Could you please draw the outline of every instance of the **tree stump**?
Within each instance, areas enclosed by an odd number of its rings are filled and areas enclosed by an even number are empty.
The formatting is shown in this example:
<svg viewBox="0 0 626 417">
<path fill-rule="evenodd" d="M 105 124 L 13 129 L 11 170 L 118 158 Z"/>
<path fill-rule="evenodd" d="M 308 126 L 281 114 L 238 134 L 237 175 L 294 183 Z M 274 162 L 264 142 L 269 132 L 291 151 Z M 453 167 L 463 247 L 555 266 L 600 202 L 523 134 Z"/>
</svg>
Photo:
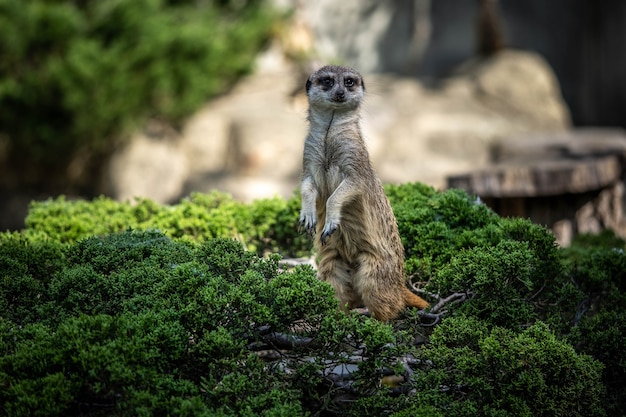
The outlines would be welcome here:
<svg viewBox="0 0 626 417">
<path fill-rule="evenodd" d="M 560 244 L 566 247 L 577 233 L 597 233 L 609 227 L 619 236 L 626 238 L 626 220 L 624 216 L 626 180 L 626 132 L 618 129 L 579 129 L 566 132 L 524 134 L 504 139 L 492 149 L 493 161 L 488 167 L 468 173 L 447 177 L 448 188 L 459 188 L 478 196 L 501 216 L 513 216 L 529 218 L 533 221 L 551 228 Z"/>
</svg>

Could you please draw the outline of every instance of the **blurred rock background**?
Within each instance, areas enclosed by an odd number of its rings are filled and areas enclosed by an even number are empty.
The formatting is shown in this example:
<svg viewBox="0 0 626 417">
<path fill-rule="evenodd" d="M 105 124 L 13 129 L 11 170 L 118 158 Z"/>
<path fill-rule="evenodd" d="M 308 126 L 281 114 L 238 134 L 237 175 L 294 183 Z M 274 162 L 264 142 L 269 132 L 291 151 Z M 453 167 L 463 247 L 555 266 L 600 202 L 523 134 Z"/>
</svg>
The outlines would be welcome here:
<svg viewBox="0 0 626 417">
<path fill-rule="evenodd" d="M 306 129 L 306 98 L 302 91 L 308 73 L 317 66 L 330 62 L 353 66 L 364 74 L 367 92 L 363 123 L 371 157 L 383 182 L 421 181 L 444 189 L 452 178 L 491 168 L 500 162 L 495 151 L 501 143 L 533 136 L 562 138 L 584 126 L 612 127 L 610 135 L 626 142 L 622 128 L 626 127 L 626 59 L 622 52 L 626 46 L 626 4 L 618 0 L 607 0 L 601 4 L 592 0 L 518 1 L 506 0 L 369 0 L 319 1 L 275 0 L 271 2 L 221 2 L 220 12 L 240 26 L 261 27 L 256 20 L 237 23 L 235 17 L 264 10 L 278 10 L 271 26 L 251 32 L 246 39 L 241 29 L 224 38 L 229 49 L 205 61 L 207 77 L 223 76 L 212 67 L 229 67 L 242 59 L 230 53 L 248 45 L 249 70 L 245 65 L 230 70 L 236 77 L 219 78 L 221 88 L 206 91 L 204 104 L 174 120 L 147 112 L 138 114 L 135 127 L 106 152 L 95 153 L 80 149 L 50 175 L 30 172 L 27 160 L 14 164 L 10 133 L 0 125 L 0 211 L 0 230 L 22 227 L 28 201 L 64 193 L 72 197 L 89 198 L 103 193 L 122 200 L 141 196 L 165 203 L 174 202 L 194 191 L 224 190 L 243 200 L 277 195 L 290 196 L 298 187 L 303 142 Z M 618 173 L 607 183 L 584 192 L 589 195 L 578 204 L 582 207 L 606 189 L 623 183 L 623 148 L 612 146 L 609 151 L 618 155 Z M 611 198 L 613 220 L 623 208 L 624 192 Z M 560 238 L 565 245 L 571 234 L 587 229 L 573 221 Z M 562 220 L 575 214 L 559 214 L 539 220 L 551 227 Z M 611 227 L 624 236 L 626 227 L 621 220 L 595 228 Z M 15 108 L 7 97 L 0 88 L 0 109 Z M 207 2 L 178 2 L 203 11 Z M 522 206 L 538 196 L 533 194 L 514 196 L 522 199 Z M 536 210 L 517 210 L 512 214 L 533 217 Z M 594 159 L 600 151 L 595 147 L 581 158 Z M 76 89 L 91 89 L 88 82 L 71 86 Z M 193 41 L 182 37 L 174 49 Z M 141 78 L 141 66 L 128 69 Z M 572 193 L 565 187 L 552 198 Z M 182 56 L 192 67 L 194 54 Z M 12 76 L 6 64 L 0 77 Z M 210 34 L 210 21 L 201 26 Z M 259 43 L 250 50 L 250 38 Z M 21 113 L 14 111 L 11 117 L 19 118 Z"/>
</svg>

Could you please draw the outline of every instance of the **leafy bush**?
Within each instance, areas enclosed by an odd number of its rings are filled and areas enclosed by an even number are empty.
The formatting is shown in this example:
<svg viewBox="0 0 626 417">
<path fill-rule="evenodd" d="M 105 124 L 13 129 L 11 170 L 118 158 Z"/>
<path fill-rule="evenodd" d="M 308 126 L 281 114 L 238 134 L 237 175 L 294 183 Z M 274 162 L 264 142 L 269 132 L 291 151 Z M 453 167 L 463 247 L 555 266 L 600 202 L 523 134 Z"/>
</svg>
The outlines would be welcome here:
<svg viewBox="0 0 626 417">
<path fill-rule="evenodd" d="M 397 219 L 407 254 L 407 271 L 413 275 L 413 280 L 427 282 L 426 288 L 444 298 L 454 292 L 466 294 L 469 301 L 445 307 L 450 312 L 480 319 L 483 324 L 500 326 L 519 331 L 544 320 L 558 336 L 568 341 L 580 352 L 589 354 L 605 363 L 602 379 L 607 390 L 607 410 L 616 416 L 626 411 L 626 397 L 623 392 L 626 374 L 623 350 L 616 347 L 626 342 L 622 324 L 625 300 L 626 243 L 608 231 L 599 236 L 579 235 L 569 249 L 557 249 L 553 236 L 544 228 L 523 219 L 500 218 L 474 198 L 455 190 L 439 193 L 421 184 L 406 184 L 387 188 Z"/>
<path fill-rule="evenodd" d="M 214 192 L 210 194 L 194 194 L 174 206 L 164 206 L 147 199 L 138 199 L 134 205 L 129 202 L 118 202 L 106 197 L 100 197 L 92 201 L 69 201 L 62 197 L 32 203 L 26 221 L 27 233 L 66 243 L 70 243 L 89 236 L 120 232 L 129 228 L 145 230 L 157 229 L 174 238 L 199 242 L 218 237 L 235 238 L 246 244 L 247 248 L 260 254 L 279 251 L 289 256 L 300 256 L 310 253 L 312 244 L 306 237 L 298 233 L 298 221 L 299 199 L 294 197 L 286 201 L 280 198 L 257 200 L 248 205 L 237 201 L 225 193 Z"/>
<path fill-rule="evenodd" d="M 363 391 L 374 389 L 379 379 L 376 369 L 394 360 L 399 348 L 390 346 L 395 340 L 390 328 L 376 321 L 355 316 L 338 317 L 338 308 L 331 286 L 317 280 L 311 267 L 302 267 L 290 272 L 278 271 L 278 257 L 258 258 L 235 241 L 223 239 L 211 240 L 199 245 L 173 241 L 160 232 L 127 232 L 101 237 L 91 237 L 66 247 L 63 268 L 40 285 L 36 293 L 38 315 L 19 319 L 4 309 L 0 321 L 0 363 L 2 410 L 9 415 L 75 415 L 105 410 L 118 416 L 189 410 L 199 413 L 217 412 L 222 415 L 238 415 L 242 413 L 291 415 L 304 413 L 299 401 L 306 386 L 303 381 L 322 380 L 327 363 L 345 361 L 347 354 L 340 354 L 339 346 L 350 344 L 363 347 L 362 375 L 356 377 Z M 314 363 L 297 358 L 285 360 L 282 367 L 269 366 L 247 348 L 250 343 L 269 343 L 264 336 L 290 331 L 290 326 L 297 321 L 308 323 L 297 336 L 313 338 L 315 346 L 309 353 L 319 353 Z M 32 261 L 27 255 L 16 259 L 18 274 L 27 270 Z M 330 396 L 333 391 L 328 386 L 316 387 L 316 398 Z M 305 373 L 309 379 L 302 380 L 297 376 Z"/>
<path fill-rule="evenodd" d="M 142 125 L 149 117 L 177 124 L 199 107 L 211 96 L 224 91 L 241 75 L 249 69 L 255 55 L 267 39 L 274 18 L 261 1 L 221 2 L 158 0 L 75 0 L 62 2 L 46 0 L 1 0 L 0 5 L 0 31 L 5 35 L 0 40 L 0 122 L 0 135 L 8 139 L 9 149 L 6 161 L 16 168 L 30 167 L 31 182 L 48 180 L 51 174 L 63 170 L 77 153 L 100 155 L 110 151 L 129 130 Z"/>
<path fill-rule="evenodd" d="M 561 262 L 554 237 L 548 230 L 527 220 L 514 218 L 501 218 L 478 200 L 459 190 L 451 190 L 440 194 L 419 183 L 387 187 L 398 222 L 406 253 L 407 272 L 417 280 L 428 282 L 427 289 L 444 296 L 457 292 L 467 294 L 470 300 L 456 307 L 462 312 L 473 315 L 499 326 L 522 328 L 541 318 L 545 318 L 553 312 L 546 310 L 544 304 L 536 301 L 538 296 L 551 301 L 567 282 L 560 279 L 562 271 Z"/>
<path fill-rule="evenodd" d="M 41 307 L 42 300 L 41 298 L 54 275 L 62 271 L 65 265 L 65 257 L 63 245 L 54 241 L 32 241 L 16 233 L 5 233 L 0 240 L 0 309 L 3 313 L 3 317 L 18 324 L 26 323 L 38 320 L 37 310 Z"/>
<path fill-rule="evenodd" d="M 452 415 L 531 416 L 553 416 L 557 415 L 578 416 L 604 415 L 602 404 L 603 387 L 600 381 L 602 365 L 588 356 L 577 354 L 571 346 L 555 337 L 544 323 L 538 323 L 521 332 L 515 332 L 498 327 L 490 327 L 475 318 L 456 317 L 447 319 L 433 331 L 430 344 L 420 354 L 425 372 L 415 374 L 414 379 L 420 396 L 429 397 Z"/>
<path fill-rule="evenodd" d="M 524 219 L 504 219 L 461 191 L 438 192 L 417 183 L 387 188 L 407 252 L 406 262 L 411 281 L 423 281 L 434 308 L 424 313 L 409 309 L 396 322 L 385 324 L 360 315 L 339 313 L 331 287 L 317 280 L 313 269 L 305 265 L 286 272 L 275 254 L 310 253 L 310 243 L 297 233 L 299 198 L 260 200 L 247 206 L 221 194 L 195 195 L 169 208 L 144 199 L 134 205 L 101 198 L 90 203 L 60 199 L 32 204 L 25 232 L 0 234 L 0 399 L 0 411 L 9 415 L 137 415 L 147 414 L 240 415 L 446 415 L 621 415 L 626 409 L 624 394 L 624 274 L 626 261 L 621 241 L 614 238 L 598 241 L 588 238 L 566 250 L 557 248 L 549 231 Z M 453 294 L 463 294 L 465 301 L 445 304 Z"/>
<path fill-rule="evenodd" d="M 617 238 L 612 232 L 608 231 L 598 236 L 581 235 L 576 238 L 571 247 L 563 251 L 564 262 L 573 283 L 583 294 L 576 306 L 573 322 L 575 326 L 570 329 L 567 340 L 580 351 L 593 356 L 605 364 L 603 380 L 608 392 L 608 411 L 613 415 L 623 414 L 626 409 L 626 393 L 624 389 L 626 382 L 626 353 L 623 348 L 626 343 L 626 331 L 623 323 L 626 318 L 626 241 Z"/>
</svg>

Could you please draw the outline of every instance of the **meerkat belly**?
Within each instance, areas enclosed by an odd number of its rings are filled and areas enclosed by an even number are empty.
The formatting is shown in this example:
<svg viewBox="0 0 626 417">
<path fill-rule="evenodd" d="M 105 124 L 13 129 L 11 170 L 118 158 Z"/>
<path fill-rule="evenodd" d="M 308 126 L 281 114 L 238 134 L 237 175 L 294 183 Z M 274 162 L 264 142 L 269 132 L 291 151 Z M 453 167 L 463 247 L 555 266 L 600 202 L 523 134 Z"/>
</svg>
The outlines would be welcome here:
<svg viewBox="0 0 626 417">
<path fill-rule="evenodd" d="M 341 183 L 343 179 L 343 177 L 338 166 L 328 166 L 324 164 L 320 164 L 317 170 L 315 177 L 320 197 L 324 200 L 327 200 L 334 192 Z"/>
<path fill-rule="evenodd" d="M 320 164 L 314 175 L 318 193 L 318 197 L 316 202 L 318 218 L 319 223 L 323 224 L 325 219 L 326 207 L 327 201 L 341 183 L 343 178 L 338 167 L 327 167 L 322 164 Z"/>
<path fill-rule="evenodd" d="M 351 262 L 355 262 L 363 252 L 372 253 L 376 251 L 374 243 L 381 239 L 377 234 L 377 229 L 366 206 L 366 200 L 360 196 L 358 196 L 347 202 L 342 209 L 341 221 L 337 238 L 337 244 L 341 246 L 340 250 L 343 256 Z"/>
</svg>

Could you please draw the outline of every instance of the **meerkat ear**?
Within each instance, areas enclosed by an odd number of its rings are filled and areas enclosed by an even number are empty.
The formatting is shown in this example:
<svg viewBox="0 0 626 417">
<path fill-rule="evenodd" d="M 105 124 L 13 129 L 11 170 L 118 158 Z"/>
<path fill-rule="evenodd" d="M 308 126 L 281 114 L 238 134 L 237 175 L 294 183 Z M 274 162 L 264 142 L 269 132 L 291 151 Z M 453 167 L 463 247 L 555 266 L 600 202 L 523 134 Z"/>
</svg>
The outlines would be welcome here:
<svg viewBox="0 0 626 417">
<path fill-rule="evenodd" d="M 361 79 L 361 84 L 364 91 L 365 91 L 365 84 L 362 78 Z"/>
<path fill-rule="evenodd" d="M 308 93 L 312 84 L 311 80 L 309 78 L 306 83 L 306 92 Z"/>
</svg>

